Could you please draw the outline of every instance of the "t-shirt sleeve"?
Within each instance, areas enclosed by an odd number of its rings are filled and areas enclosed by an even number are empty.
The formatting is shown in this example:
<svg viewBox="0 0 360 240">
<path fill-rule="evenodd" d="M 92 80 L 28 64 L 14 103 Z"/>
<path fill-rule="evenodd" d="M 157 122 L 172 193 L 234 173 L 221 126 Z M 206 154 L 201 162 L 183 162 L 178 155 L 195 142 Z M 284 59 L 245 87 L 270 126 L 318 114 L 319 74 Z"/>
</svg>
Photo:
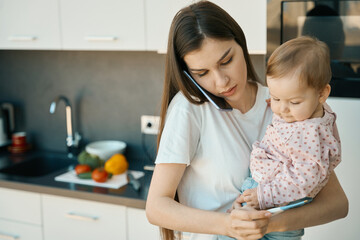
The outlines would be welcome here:
<svg viewBox="0 0 360 240">
<path fill-rule="evenodd" d="M 165 123 L 160 142 L 158 152 L 155 163 L 157 164 L 164 163 L 177 163 L 190 165 L 198 146 L 200 135 L 200 113 L 194 109 L 197 106 L 192 106 L 191 103 L 183 101 L 176 102 L 168 112 Z"/>
</svg>

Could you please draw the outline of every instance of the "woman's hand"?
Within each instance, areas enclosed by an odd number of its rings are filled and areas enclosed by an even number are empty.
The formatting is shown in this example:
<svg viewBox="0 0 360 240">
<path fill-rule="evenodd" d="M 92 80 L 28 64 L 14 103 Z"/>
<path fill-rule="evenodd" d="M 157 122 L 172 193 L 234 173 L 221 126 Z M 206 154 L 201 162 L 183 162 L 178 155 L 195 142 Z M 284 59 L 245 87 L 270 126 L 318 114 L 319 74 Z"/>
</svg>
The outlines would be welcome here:
<svg viewBox="0 0 360 240">
<path fill-rule="evenodd" d="M 266 211 L 258 211 L 251 207 L 246 206 L 241 208 L 235 209 L 229 214 L 230 222 L 230 226 L 228 235 L 234 238 L 241 240 L 259 239 L 263 237 L 267 230 L 271 213 Z"/>
</svg>

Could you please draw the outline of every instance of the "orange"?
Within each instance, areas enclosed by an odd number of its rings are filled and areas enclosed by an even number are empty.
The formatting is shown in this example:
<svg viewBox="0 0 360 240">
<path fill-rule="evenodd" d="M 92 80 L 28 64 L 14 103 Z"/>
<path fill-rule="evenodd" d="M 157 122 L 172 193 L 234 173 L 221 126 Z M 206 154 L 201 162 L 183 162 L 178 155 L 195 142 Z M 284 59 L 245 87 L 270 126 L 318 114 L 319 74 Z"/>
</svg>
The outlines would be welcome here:
<svg viewBox="0 0 360 240">
<path fill-rule="evenodd" d="M 129 165 L 126 158 L 123 154 L 114 154 L 112 157 L 105 162 L 105 166 L 104 167 L 107 172 L 112 174 L 115 175 L 124 173 L 128 169 Z"/>
</svg>

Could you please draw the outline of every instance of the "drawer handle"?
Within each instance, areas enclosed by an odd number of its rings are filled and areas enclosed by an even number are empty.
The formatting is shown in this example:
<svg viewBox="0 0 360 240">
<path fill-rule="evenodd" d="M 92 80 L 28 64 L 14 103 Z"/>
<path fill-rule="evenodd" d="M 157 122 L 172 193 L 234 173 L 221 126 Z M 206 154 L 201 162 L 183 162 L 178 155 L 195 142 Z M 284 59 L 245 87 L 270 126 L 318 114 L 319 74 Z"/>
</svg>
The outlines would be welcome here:
<svg viewBox="0 0 360 240">
<path fill-rule="evenodd" d="M 65 215 L 65 216 L 72 219 L 88 221 L 96 221 L 100 218 L 99 217 L 95 216 L 86 215 L 73 212 L 70 212 Z"/>
<path fill-rule="evenodd" d="M 34 41 L 38 38 L 35 36 L 10 36 L 9 39 L 11 41 Z"/>
<path fill-rule="evenodd" d="M 115 36 L 86 36 L 84 39 L 87 41 L 94 41 L 92 42 L 101 41 L 116 41 L 118 38 Z"/>
<path fill-rule="evenodd" d="M 17 235 L 13 235 L 2 233 L 0 233 L 0 239 L 9 240 L 14 240 L 19 239 L 19 236 Z"/>
</svg>

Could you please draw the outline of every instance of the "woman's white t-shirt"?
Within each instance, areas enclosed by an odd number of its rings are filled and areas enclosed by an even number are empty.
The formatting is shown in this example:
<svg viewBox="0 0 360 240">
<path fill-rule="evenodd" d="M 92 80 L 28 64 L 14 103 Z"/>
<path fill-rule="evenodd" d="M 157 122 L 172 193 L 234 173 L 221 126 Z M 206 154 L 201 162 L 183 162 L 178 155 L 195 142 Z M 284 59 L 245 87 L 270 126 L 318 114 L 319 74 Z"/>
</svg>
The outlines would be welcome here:
<svg viewBox="0 0 360 240">
<path fill-rule="evenodd" d="M 186 169 L 177 190 L 180 203 L 190 207 L 206 210 L 225 212 L 231 205 L 237 196 L 244 180 L 249 174 L 249 162 L 252 145 L 256 140 L 260 140 L 265 135 L 266 127 L 271 122 L 272 112 L 265 100 L 269 98 L 269 93 L 267 88 L 258 83 L 258 88 L 255 105 L 244 115 L 237 109 L 227 112 L 218 110 L 208 102 L 198 105 L 190 103 L 180 92 L 174 97 L 169 106 L 156 160 L 156 164 L 167 163 L 187 164 Z M 214 239 L 214 235 L 192 234 L 191 239 Z"/>
</svg>

